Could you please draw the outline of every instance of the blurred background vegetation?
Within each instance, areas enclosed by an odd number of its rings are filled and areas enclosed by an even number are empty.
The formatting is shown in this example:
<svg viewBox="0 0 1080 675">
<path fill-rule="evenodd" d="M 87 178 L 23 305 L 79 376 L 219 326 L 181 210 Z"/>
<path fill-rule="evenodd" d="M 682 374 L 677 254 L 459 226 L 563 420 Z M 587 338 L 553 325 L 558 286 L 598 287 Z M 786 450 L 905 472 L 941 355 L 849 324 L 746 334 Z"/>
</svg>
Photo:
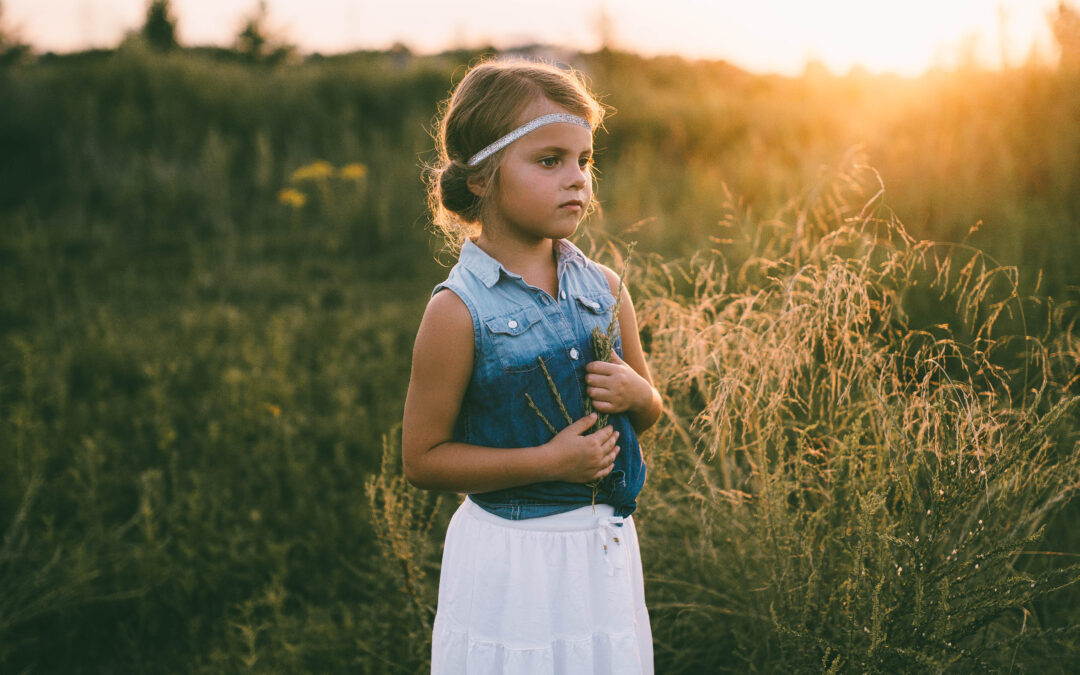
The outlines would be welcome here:
<svg viewBox="0 0 1080 675">
<path fill-rule="evenodd" d="M 453 259 L 428 230 L 420 168 L 432 158 L 431 124 L 439 101 L 483 49 L 417 57 L 405 49 L 303 58 L 254 14 L 230 49 L 178 46 L 168 2 L 152 2 L 145 26 L 114 49 L 41 55 L 0 30 L 0 604 L 0 671 L 12 672 L 422 671 L 424 631 L 441 534 L 453 505 L 446 501 L 393 502 L 407 491 L 389 476 L 408 378 L 413 337 L 427 298 Z M 582 241 L 637 240 L 638 250 L 672 261 L 719 245 L 733 267 L 761 252 L 751 239 L 720 244 L 734 202 L 747 220 L 762 223 L 820 201 L 821 177 L 852 161 L 874 167 L 885 185 L 884 202 L 913 236 L 982 249 L 998 264 L 1017 266 L 1019 288 L 1058 310 L 1056 322 L 1024 327 L 1048 341 L 1072 334 L 1080 275 L 1080 68 L 1076 12 L 1063 4 L 1054 20 L 1061 63 L 987 71 L 974 66 L 912 78 L 808 71 L 798 78 L 749 74 L 725 62 L 693 62 L 606 50 L 568 58 L 616 112 L 596 141 L 601 211 L 586 223 Z M 1054 520 L 1042 548 L 1076 556 L 1080 515 L 1070 506 Z M 1067 633 L 1080 622 L 1075 595 L 1053 596 L 1039 607 Z M 660 650 L 657 672 L 692 662 Z M 915 325 L 939 322 L 932 303 L 910 318 Z M 408 512 L 432 529 L 400 529 Z M 420 576 L 428 590 L 394 587 Z"/>
</svg>

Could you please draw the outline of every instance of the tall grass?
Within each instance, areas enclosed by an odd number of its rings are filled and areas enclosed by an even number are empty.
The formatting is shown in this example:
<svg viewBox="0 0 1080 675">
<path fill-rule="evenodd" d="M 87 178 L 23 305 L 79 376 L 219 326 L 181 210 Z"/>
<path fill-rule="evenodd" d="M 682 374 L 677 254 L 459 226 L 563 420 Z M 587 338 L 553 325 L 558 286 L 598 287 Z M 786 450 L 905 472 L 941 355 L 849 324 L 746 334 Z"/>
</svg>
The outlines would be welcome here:
<svg viewBox="0 0 1080 675">
<path fill-rule="evenodd" d="M 1037 606 L 1080 579 L 1080 566 L 1066 557 L 1043 569 L 1033 568 L 1047 524 L 1068 504 L 1080 482 L 1076 398 L 1070 394 L 1080 362 L 1021 331 L 1032 301 L 1019 291 L 1015 271 L 990 264 L 980 252 L 951 249 L 911 238 L 876 196 L 862 204 L 868 169 L 851 167 L 817 185 L 777 220 L 755 224 L 734 206 L 715 249 L 675 263 L 653 257 L 634 278 L 650 359 L 665 399 L 665 418 L 643 438 L 651 471 L 638 514 L 659 672 L 775 671 L 894 672 L 1021 668 L 1058 669 L 1079 656 L 1074 643 L 1080 628 L 1071 612 L 1038 615 Z M 915 295 L 924 293 L 950 309 L 939 325 L 917 326 L 907 317 Z M 741 244 L 752 254 L 736 268 L 728 268 L 722 249 Z M 437 549 L 413 543 L 397 563 L 419 564 L 412 551 L 427 550 L 431 569 Z M 396 481 L 403 504 L 416 497 L 398 478 L 382 476 L 379 482 Z M 415 523 L 424 508 L 397 515 L 402 524 Z M 441 536 L 438 531 L 414 529 L 408 536 Z M 406 536 L 382 534 L 389 547 Z"/>
<path fill-rule="evenodd" d="M 1076 356 L 1056 352 L 1023 329 L 1035 303 L 1021 294 L 1014 270 L 993 265 L 980 253 L 914 240 L 876 196 L 864 205 L 858 199 L 865 170 L 825 179 L 775 222 L 755 223 L 734 207 L 723 224 L 726 238 L 750 248 L 746 262 L 729 268 L 720 245 L 683 263 L 656 262 L 641 282 L 647 290 L 640 314 L 669 413 L 651 439 L 652 495 L 642 500 L 641 527 L 659 660 L 669 672 L 760 669 L 878 672 L 1001 669 L 1038 662 L 1051 669 L 1077 657 L 1073 642 L 1080 627 L 1064 616 L 1035 617 L 1033 610 L 1041 599 L 1080 579 L 1080 567 L 1068 559 L 1038 572 L 1030 567 L 1047 525 L 1073 497 L 1080 475 L 1075 397 Z M 910 320 L 913 304 L 930 300 L 945 310 L 932 326 Z"/>
<path fill-rule="evenodd" d="M 422 671 L 442 534 L 455 500 L 409 494 L 391 460 L 408 378 L 410 346 L 430 288 L 446 274 L 425 231 L 420 162 L 432 144 L 426 127 L 468 53 L 404 61 L 373 53 L 271 68 L 253 68 L 195 53 L 154 54 L 129 43 L 120 50 L 34 60 L 0 68 L 0 505 L 0 672 Z M 1078 387 L 1074 253 L 1077 208 L 1075 74 L 1031 67 L 1000 74 L 943 74 L 926 79 L 757 77 L 727 66 L 604 52 L 577 61 L 618 110 L 598 144 L 602 214 L 584 229 L 602 243 L 618 236 L 639 241 L 631 279 L 650 353 L 672 414 L 644 439 L 651 469 L 639 517 L 661 669 L 676 672 L 736 653 L 751 667 L 791 667 L 824 658 L 877 668 L 908 635 L 888 622 L 915 610 L 894 608 L 877 628 L 861 620 L 866 595 L 849 584 L 857 605 L 837 605 L 822 589 L 852 579 L 855 540 L 867 542 L 866 574 L 887 572 L 889 556 L 904 569 L 876 597 L 909 598 L 907 548 L 870 536 L 917 537 L 912 506 L 936 481 L 975 515 L 971 537 L 1018 538 L 1045 523 L 1045 555 L 1010 556 L 999 568 L 1037 582 L 1079 550 L 1076 506 L 1062 512 L 1076 417 L 1046 417 Z M 1016 667 L 1051 668 L 1077 651 L 1037 632 L 1077 624 L 1075 586 L 1021 602 L 980 629 L 990 643 L 1020 634 Z M 858 141 L 887 180 L 889 202 L 909 225 L 910 241 L 877 202 L 854 222 L 877 185 L 838 195 L 827 182 L 801 187 Z M 886 479 L 939 455 L 965 457 L 976 440 L 988 471 L 981 488 L 995 516 L 974 512 L 973 497 L 926 467 L 890 492 Z M 991 459 L 1027 447 L 1013 484 L 991 472 Z M 801 620 L 782 593 L 794 588 L 810 599 L 820 625 Z M 874 649 L 836 632 L 863 625 L 887 639 Z M 883 500 L 864 528 L 854 492 Z M 943 664 L 956 655 L 941 646 L 919 648 L 920 658 Z M 1029 431 L 1056 420 L 1040 455 Z M 968 240 L 1002 263 L 958 243 L 979 217 L 986 222 Z M 1023 294 L 1042 265 L 1046 281 L 1034 297 Z M 922 519 L 936 539 L 961 530 Z M 986 647 L 978 658 L 996 663 L 1003 649 Z M 723 183 L 744 200 L 731 209 Z"/>
</svg>

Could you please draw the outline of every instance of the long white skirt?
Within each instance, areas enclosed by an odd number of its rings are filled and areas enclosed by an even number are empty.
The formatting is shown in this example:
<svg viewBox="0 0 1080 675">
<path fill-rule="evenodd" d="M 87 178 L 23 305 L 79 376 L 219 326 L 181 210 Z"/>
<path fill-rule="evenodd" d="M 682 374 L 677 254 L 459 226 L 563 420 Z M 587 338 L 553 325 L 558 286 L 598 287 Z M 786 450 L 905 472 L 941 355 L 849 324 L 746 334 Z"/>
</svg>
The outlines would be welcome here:
<svg viewBox="0 0 1080 675">
<path fill-rule="evenodd" d="M 466 498 L 453 516 L 446 533 L 432 646 L 432 675 L 520 675 L 547 674 L 630 675 L 654 673 L 651 630 L 645 602 L 639 545 L 632 517 L 616 517 L 612 506 L 599 504 L 556 515 L 515 521 L 494 516 Z"/>
</svg>

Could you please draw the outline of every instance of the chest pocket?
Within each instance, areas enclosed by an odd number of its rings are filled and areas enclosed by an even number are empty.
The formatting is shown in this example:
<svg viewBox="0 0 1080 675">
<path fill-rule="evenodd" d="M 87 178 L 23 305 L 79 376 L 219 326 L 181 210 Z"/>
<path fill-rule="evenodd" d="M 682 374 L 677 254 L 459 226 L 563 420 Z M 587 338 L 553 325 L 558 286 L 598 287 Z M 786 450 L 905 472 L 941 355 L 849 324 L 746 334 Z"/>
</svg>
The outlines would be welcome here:
<svg viewBox="0 0 1080 675">
<path fill-rule="evenodd" d="M 511 372 L 527 371 L 539 367 L 538 357 L 548 354 L 551 349 L 550 345 L 545 344 L 545 332 L 541 324 L 542 318 L 538 309 L 533 306 L 521 306 L 513 311 L 488 319 L 484 323 L 495 354 L 504 370 Z"/>
<path fill-rule="evenodd" d="M 598 328 L 602 332 L 606 333 L 611 319 L 615 299 L 608 293 L 587 294 L 575 295 L 578 312 L 586 336 L 591 336 L 594 328 Z M 615 332 L 617 341 L 619 328 L 616 323 Z"/>
</svg>

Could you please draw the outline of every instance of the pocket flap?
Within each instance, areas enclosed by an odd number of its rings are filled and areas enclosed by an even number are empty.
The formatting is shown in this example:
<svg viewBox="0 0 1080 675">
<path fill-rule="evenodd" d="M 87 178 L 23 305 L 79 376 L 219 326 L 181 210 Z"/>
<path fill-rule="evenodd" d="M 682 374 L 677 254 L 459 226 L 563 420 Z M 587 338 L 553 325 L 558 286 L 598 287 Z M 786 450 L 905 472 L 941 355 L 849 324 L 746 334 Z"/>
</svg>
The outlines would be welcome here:
<svg viewBox="0 0 1080 675">
<path fill-rule="evenodd" d="M 607 315 L 609 311 L 615 302 L 615 299 L 609 295 L 576 295 L 575 297 L 580 306 L 591 313 L 597 315 Z"/>
<path fill-rule="evenodd" d="M 492 333 L 514 336 L 520 335 L 541 320 L 540 312 L 536 307 L 524 306 L 515 311 L 486 320 L 485 324 Z"/>
</svg>

